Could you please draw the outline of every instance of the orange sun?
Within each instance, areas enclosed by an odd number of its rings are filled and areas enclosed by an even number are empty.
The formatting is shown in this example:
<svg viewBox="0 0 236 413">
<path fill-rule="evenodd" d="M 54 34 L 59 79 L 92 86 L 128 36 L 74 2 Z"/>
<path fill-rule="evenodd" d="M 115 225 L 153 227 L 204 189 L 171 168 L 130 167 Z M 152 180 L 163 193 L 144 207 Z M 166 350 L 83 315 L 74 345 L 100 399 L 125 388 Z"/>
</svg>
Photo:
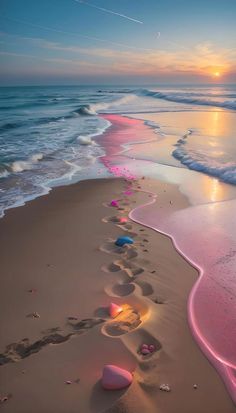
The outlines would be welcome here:
<svg viewBox="0 0 236 413">
<path fill-rule="evenodd" d="M 220 72 L 217 71 L 213 73 L 214 78 L 215 77 L 219 77 L 220 76 Z"/>
</svg>

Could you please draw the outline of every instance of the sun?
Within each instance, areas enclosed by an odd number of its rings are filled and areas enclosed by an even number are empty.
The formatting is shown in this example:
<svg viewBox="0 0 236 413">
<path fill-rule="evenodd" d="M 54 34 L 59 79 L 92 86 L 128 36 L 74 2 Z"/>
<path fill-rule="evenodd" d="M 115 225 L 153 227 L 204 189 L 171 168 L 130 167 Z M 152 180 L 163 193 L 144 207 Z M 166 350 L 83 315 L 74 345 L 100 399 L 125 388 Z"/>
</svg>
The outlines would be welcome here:
<svg viewBox="0 0 236 413">
<path fill-rule="evenodd" d="M 219 77 L 220 76 L 220 72 L 217 71 L 213 73 L 214 78 L 215 77 Z"/>
</svg>

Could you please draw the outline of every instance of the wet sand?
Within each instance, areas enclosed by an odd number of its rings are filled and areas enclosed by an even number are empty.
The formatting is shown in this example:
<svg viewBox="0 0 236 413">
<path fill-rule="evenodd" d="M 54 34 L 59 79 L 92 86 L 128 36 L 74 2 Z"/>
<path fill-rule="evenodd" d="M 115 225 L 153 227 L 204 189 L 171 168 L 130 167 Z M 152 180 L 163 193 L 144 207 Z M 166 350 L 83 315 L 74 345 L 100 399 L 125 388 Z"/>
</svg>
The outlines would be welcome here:
<svg viewBox="0 0 236 413">
<path fill-rule="evenodd" d="M 9 413 L 79 413 L 96 412 L 231 413 L 235 408 L 219 376 L 198 348 L 191 335 L 187 322 L 187 296 L 199 274 L 175 250 L 170 239 L 154 231 L 129 221 L 120 224 L 120 217 L 127 218 L 129 211 L 149 198 L 139 190 L 151 190 L 158 193 L 158 208 L 184 208 L 188 202 L 175 186 L 144 180 L 129 182 L 123 179 L 107 179 L 86 181 L 66 187 L 57 188 L 48 195 L 37 199 L 19 208 L 7 211 L 6 215 L 0 222 L 0 251 L 1 273 L 0 305 L 1 323 L 0 358 L 0 396 L 9 398 L 0 404 L 1 409 Z M 132 386 L 121 391 L 106 391 L 102 389 L 100 380 L 104 364 L 115 364 L 134 373 Z M 120 248 L 113 244 L 119 235 L 128 235 L 134 239 L 134 244 Z M 123 306 L 123 312 L 113 320 L 109 317 L 108 306 L 112 302 Z M 142 343 L 153 344 L 156 350 L 146 356 L 139 354 Z M 172 391 L 163 393 L 159 388 L 162 383 L 168 383 Z M 119 208 L 109 206 L 112 199 L 118 200 Z"/>
</svg>

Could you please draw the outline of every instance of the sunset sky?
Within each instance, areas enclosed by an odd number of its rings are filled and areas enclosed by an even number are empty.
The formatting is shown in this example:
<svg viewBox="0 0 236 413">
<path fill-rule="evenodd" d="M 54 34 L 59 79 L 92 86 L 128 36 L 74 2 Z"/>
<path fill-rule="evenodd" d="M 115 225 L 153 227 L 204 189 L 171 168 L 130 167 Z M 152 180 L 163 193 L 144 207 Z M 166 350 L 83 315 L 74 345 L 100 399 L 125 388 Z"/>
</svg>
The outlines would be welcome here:
<svg viewBox="0 0 236 413">
<path fill-rule="evenodd" d="M 0 52 L 1 58 L 0 85 L 51 84 L 140 84 L 165 83 L 236 83 L 236 0 L 94 0 L 90 1 L 70 0 L 0 0 L 0 7 Z"/>
</svg>

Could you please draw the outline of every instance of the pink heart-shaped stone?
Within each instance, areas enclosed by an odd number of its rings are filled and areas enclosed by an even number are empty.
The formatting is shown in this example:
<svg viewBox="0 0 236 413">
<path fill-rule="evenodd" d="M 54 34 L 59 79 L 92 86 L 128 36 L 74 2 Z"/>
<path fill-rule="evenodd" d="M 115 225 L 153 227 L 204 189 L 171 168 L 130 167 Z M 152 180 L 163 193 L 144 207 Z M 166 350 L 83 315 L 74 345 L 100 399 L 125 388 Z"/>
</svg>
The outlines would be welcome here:
<svg viewBox="0 0 236 413">
<path fill-rule="evenodd" d="M 114 365 L 105 365 L 103 369 L 102 380 L 102 387 L 107 390 L 117 390 L 122 389 L 128 386 L 132 383 L 133 378 L 131 373 L 128 371 L 120 368 Z"/>
<path fill-rule="evenodd" d="M 122 311 L 122 308 L 116 304 L 115 303 L 111 303 L 109 307 L 109 313 L 112 318 L 114 318 L 119 315 Z"/>
</svg>

